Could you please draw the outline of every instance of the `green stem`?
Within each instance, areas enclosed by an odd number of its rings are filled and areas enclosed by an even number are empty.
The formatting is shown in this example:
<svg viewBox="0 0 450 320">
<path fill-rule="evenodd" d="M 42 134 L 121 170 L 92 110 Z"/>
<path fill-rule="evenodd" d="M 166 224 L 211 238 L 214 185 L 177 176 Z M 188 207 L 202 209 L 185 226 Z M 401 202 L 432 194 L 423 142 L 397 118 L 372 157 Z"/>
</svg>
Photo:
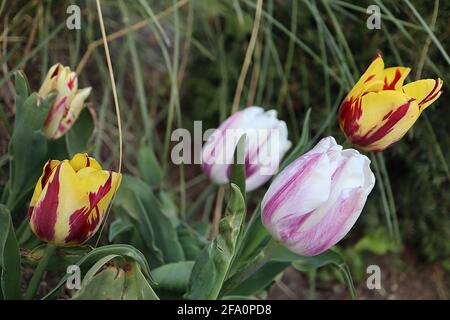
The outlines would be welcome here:
<svg viewBox="0 0 450 320">
<path fill-rule="evenodd" d="M 221 293 L 225 293 L 229 292 L 237 286 L 252 276 L 258 271 L 267 263 L 272 259 L 274 253 L 278 247 L 278 243 L 272 239 L 271 240 L 258 256 L 250 263 L 247 266 L 243 266 L 243 270 L 233 275 L 228 279 L 226 283 L 222 289 Z"/>
<path fill-rule="evenodd" d="M 47 244 L 46 248 L 42 257 L 36 269 L 28 286 L 25 297 L 25 300 L 31 300 L 34 296 L 38 288 L 43 275 L 46 270 L 48 263 L 50 259 L 54 254 L 56 250 L 57 247 L 51 244 Z"/>
</svg>

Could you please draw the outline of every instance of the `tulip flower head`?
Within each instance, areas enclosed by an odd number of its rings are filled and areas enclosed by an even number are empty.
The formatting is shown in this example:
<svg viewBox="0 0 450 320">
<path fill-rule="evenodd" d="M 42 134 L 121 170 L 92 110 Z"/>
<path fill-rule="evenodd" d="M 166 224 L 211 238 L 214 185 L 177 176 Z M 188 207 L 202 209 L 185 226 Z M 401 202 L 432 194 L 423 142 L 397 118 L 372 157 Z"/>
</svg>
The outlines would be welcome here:
<svg viewBox="0 0 450 320">
<path fill-rule="evenodd" d="M 340 107 L 339 114 L 339 124 L 345 135 L 353 144 L 366 151 L 380 151 L 385 149 L 402 138 L 413 125 L 420 115 L 422 111 L 438 99 L 442 92 L 441 90 L 443 83 L 441 79 L 424 79 L 412 82 L 404 85 L 404 81 L 411 69 L 404 67 L 391 67 L 385 69 L 382 57 L 378 55 L 349 93 Z"/>
<path fill-rule="evenodd" d="M 60 246 L 69 246 L 78 245 L 86 241 L 96 232 L 113 197 L 119 186 L 121 179 L 121 173 L 103 170 L 99 163 L 93 158 L 89 157 L 85 154 L 77 154 L 70 160 L 49 160 L 44 166 L 42 175 L 38 181 L 30 204 L 29 213 L 30 223 L 32 231 L 43 241 Z"/>
<path fill-rule="evenodd" d="M 84 102 L 91 92 L 91 87 L 78 90 L 78 83 L 77 74 L 71 71 L 70 67 L 65 67 L 59 63 L 51 67 L 38 93 L 40 97 L 45 97 L 53 90 L 57 90 L 58 94 L 52 106 L 51 106 L 44 124 L 43 132 L 48 139 L 57 139 L 66 133 L 71 127 L 78 117 L 84 106 Z"/>
<path fill-rule="evenodd" d="M 276 110 L 265 111 L 260 107 L 252 106 L 235 113 L 225 120 L 215 132 L 209 138 L 203 147 L 202 160 L 202 168 L 211 180 L 218 184 L 225 184 L 229 182 L 230 175 L 234 152 L 240 137 L 245 134 L 247 139 L 247 145 L 243 159 L 246 169 L 246 190 L 251 191 L 257 188 L 263 184 L 278 170 L 279 162 L 291 145 L 291 143 L 288 139 L 287 127 L 285 122 L 277 119 Z"/>
<path fill-rule="evenodd" d="M 323 139 L 311 150 L 288 165 L 274 180 L 263 198 L 261 206 L 262 212 L 262 222 L 275 239 L 282 242 L 288 249 L 300 255 L 307 256 L 312 256 L 322 253 L 341 240 L 349 231 L 356 222 L 375 183 L 375 178 L 370 168 L 370 159 L 353 149 L 344 149 L 338 145 L 333 137 L 328 137 Z"/>
</svg>

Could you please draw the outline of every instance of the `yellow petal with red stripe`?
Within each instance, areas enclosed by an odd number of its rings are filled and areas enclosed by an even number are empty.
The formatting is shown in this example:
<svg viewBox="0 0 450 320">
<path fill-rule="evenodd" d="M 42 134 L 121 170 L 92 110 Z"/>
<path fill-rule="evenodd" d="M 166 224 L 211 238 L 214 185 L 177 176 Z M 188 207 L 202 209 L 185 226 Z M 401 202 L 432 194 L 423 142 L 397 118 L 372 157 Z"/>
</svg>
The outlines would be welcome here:
<svg viewBox="0 0 450 320">
<path fill-rule="evenodd" d="M 384 62 L 381 56 L 377 55 L 365 72 L 347 95 L 346 100 L 350 100 L 354 101 L 358 97 L 366 92 L 377 91 L 382 89 L 384 84 L 383 80 L 384 78 Z"/>
<path fill-rule="evenodd" d="M 83 154 L 79 153 L 74 155 L 74 157 L 70 160 L 70 164 L 75 171 L 78 171 L 84 168 L 88 167 L 92 167 L 98 170 L 102 170 L 101 166 L 94 158 L 90 157 L 86 154 Z"/>
<path fill-rule="evenodd" d="M 434 101 L 438 99 L 442 92 L 442 88 L 443 82 L 441 79 L 423 79 L 407 84 L 402 88 L 404 93 L 410 97 L 415 99 L 419 105 L 420 109 L 423 110 L 433 103 Z"/>
<path fill-rule="evenodd" d="M 31 208 L 30 223 L 33 231 L 38 237 L 47 242 L 62 246 L 78 245 L 86 241 L 96 232 L 102 221 L 105 213 L 120 183 L 121 177 L 119 173 L 99 169 L 99 165 L 94 159 L 78 153 L 72 160 L 65 160 L 57 165 L 53 170 L 36 203 L 35 207 Z M 91 160 L 94 165 L 81 165 L 82 158 Z"/>
<path fill-rule="evenodd" d="M 43 172 L 36 185 L 33 194 L 30 204 L 30 208 L 34 207 L 42 191 L 56 166 L 61 162 L 57 160 L 49 160 L 49 162 L 48 160 L 44 166 L 43 171 Z"/>
<path fill-rule="evenodd" d="M 397 90 L 401 89 L 405 80 L 409 73 L 410 73 L 411 69 L 406 67 L 389 67 L 391 68 L 386 68 L 384 71 L 384 83 L 383 90 Z"/>
<path fill-rule="evenodd" d="M 381 151 L 402 138 L 415 122 L 420 114 L 419 107 L 414 99 L 412 99 L 400 91 L 389 90 L 378 92 L 370 92 L 360 98 L 361 116 L 356 121 L 354 132 L 346 132 L 347 136 L 353 144 L 358 145 L 361 149 L 369 151 Z"/>
<path fill-rule="evenodd" d="M 403 85 L 406 78 L 410 72 L 410 68 L 397 66 L 384 69 L 384 62 L 379 54 L 352 89 L 340 106 L 338 117 L 339 124 L 342 130 L 352 143 L 365 150 L 372 151 L 378 151 L 386 148 L 403 137 L 416 121 L 422 111 L 437 99 L 442 94 L 442 80 L 426 79 Z"/>
</svg>

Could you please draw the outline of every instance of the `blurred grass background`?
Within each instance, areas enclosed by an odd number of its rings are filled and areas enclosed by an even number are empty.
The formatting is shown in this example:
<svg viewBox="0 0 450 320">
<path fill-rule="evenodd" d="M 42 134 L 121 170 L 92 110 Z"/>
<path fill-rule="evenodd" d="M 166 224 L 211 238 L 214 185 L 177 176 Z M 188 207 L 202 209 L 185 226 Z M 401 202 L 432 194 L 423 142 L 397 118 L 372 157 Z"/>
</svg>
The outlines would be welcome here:
<svg viewBox="0 0 450 320">
<path fill-rule="evenodd" d="M 367 251 L 377 254 L 388 254 L 393 251 L 389 224 L 398 224 L 405 251 L 411 252 L 417 264 L 438 265 L 439 270 L 450 270 L 450 149 L 450 114 L 448 106 L 448 90 L 450 82 L 450 58 L 448 54 L 450 37 L 450 1 L 414 1 L 264 0 L 260 23 L 250 65 L 243 84 L 239 107 L 255 104 L 276 109 L 289 126 L 290 139 L 295 142 L 299 138 L 306 112 L 311 107 L 311 138 L 333 134 L 341 144 L 345 139 L 337 126 L 336 108 L 355 81 L 377 53 L 381 52 L 387 66 L 404 65 L 413 68 L 408 80 L 441 77 L 444 81 L 444 94 L 421 117 L 405 138 L 383 154 L 371 157 L 381 168 L 385 163 L 387 175 L 380 177 L 382 187 L 392 186 L 393 199 L 387 199 L 389 192 L 374 191 L 358 223 L 345 242 L 347 255 L 359 269 L 355 271 L 362 276 L 364 272 L 359 252 Z M 202 120 L 204 129 L 215 127 L 230 114 L 254 23 L 256 1 L 247 0 L 101 1 L 122 111 L 124 134 L 124 170 L 138 176 L 138 146 L 146 145 L 152 147 L 164 171 L 162 187 L 173 197 L 179 213 L 203 211 L 209 216 L 214 200 L 214 189 L 209 186 L 198 165 L 174 166 L 170 164 L 170 134 L 174 128 L 183 127 L 192 130 L 194 120 Z M 48 1 L 0 0 L 0 185 L 7 177 L 7 146 L 14 116 L 14 94 L 12 80 L 14 71 L 24 68 L 33 90 L 37 90 L 49 67 L 59 61 L 80 72 L 79 87 L 93 86 L 93 92 L 88 100 L 96 115 L 96 127 L 91 151 L 106 167 L 115 165 L 118 155 L 116 122 L 109 78 L 94 1 Z M 369 30 L 366 26 L 366 8 L 372 4 L 379 5 L 382 15 L 381 30 Z M 71 3 L 81 7 L 81 30 L 66 29 L 67 8 Z M 265 193 L 263 188 L 252 195 L 253 205 Z M 439 297 L 448 297 L 448 282 L 439 291 Z"/>
</svg>

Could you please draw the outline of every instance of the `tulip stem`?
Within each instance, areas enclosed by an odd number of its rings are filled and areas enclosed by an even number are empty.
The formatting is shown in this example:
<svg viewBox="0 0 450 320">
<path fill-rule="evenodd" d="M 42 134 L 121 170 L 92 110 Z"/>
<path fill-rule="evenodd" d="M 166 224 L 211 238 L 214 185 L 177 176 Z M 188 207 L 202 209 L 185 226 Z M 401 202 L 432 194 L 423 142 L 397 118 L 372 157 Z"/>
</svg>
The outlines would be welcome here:
<svg viewBox="0 0 450 320">
<path fill-rule="evenodd" d="M 47 266 L 50 259 L 54 254 L 56 250 L 57 246 L 48 243 L 41 259 L 40 260 L 38 265 L 34 272 L 32 277 L 29 283 L 25 296 L 25 300 L 31 300 L 35 295 Z"/>
</svg>

